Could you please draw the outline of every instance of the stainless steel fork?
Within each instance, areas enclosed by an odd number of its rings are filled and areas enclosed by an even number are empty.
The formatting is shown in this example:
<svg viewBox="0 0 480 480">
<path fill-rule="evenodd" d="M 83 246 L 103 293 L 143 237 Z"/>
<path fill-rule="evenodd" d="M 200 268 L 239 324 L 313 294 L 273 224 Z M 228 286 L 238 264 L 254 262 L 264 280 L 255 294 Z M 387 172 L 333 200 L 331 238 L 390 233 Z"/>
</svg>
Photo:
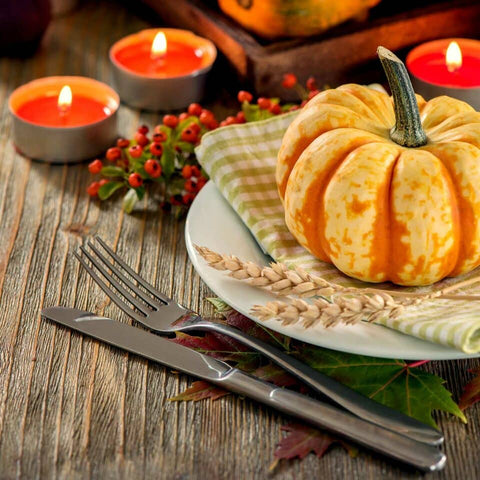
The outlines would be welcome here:
<svg viewBox="0 0 480 480">
<path fill-rule="evenodd" d="M 442 433 L 437 430 L 399 412 L 384 406 L 356 392 L 348 387 L 321 373 L 274 347 L 231 326 L 206 320 L 160 292 L 142 278 L 101 239 L 97 235 L 96 239 L 102 250 L 91 242 L 86 242 L 89 248 L 81 247 L 82 255 L 75 251 L 75 255 L 93 279 L 112 301 L 129 316 L 149 329 L 160 334 L 168 334 L 178 331 L 188 332 L 193 331 L 212 331 L 223 334 L 238 341 L 265 356 L 315 390 L 357 416 L 392 431 L 421 442 L 433 445 L 441 444 L 444 439 Z M 107 280 L 101 278 L 98 273 Z"/>
</svg>

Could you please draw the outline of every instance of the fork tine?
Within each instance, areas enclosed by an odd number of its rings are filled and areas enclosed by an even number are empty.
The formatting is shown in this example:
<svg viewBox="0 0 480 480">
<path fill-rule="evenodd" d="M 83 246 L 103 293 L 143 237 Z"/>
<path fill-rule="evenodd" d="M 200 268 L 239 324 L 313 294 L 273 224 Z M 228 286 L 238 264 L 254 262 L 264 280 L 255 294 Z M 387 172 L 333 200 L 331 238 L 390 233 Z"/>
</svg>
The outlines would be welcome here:
<svg viewBox="0 0 480 480">
<path fill-rule="evenodd" d="M 88 246 L 105 265 L 116 275 L 118 279 L 126 285 L 140 298 L 146 303 L 150 305 L 153 309 L 158 309 L 165 305 L 163 302 L 159 302 L 147 294 L 136 285 L 129 279 L 126 276 L 118 267 L 107 259 L 100 251 L 97 247 L 90 242 L 88 242 Z M 96 262 L 93 263 L 96 265 Z"/>
<path fill-rule="evenodd" d="M 75 257 L 78 259 L 81 264 L 97 284 L 112 301 L 124 312 L 129 316 L 139 322 L 143 321 L 145 317 L 141 316 L 136 312 L 127 304 L 120 299 L 106 284 L 95 272 L 88 264 L 83 257 L 76 252 L 74 252 Z"/>
<path fill-rule="evenodd" d="M 94 257 L 84 248 L 86 247 L 81 246 L 80 249 L 85 256 L 89 259 L 91 263 L 103 276 L 110 284 L 113 287 L 122 295 L 133 305 L 142 313 L 146 316 L 150 313 L 150 310 L 141 302 L 136 298 L 117 281 L 98 261 L 96 262 Z"/>
<path fill-rule="evenodd" d="M 166 296 L 157 290 L 150 284 L 141 277 L 121 258 L 117 254 L 97 235 L 95 238 L 107 253 L 125 270 L 141 285 L 153 295 L 162 301 L 166 303 L 171 303 L 172 299 Z"/>
</svg>

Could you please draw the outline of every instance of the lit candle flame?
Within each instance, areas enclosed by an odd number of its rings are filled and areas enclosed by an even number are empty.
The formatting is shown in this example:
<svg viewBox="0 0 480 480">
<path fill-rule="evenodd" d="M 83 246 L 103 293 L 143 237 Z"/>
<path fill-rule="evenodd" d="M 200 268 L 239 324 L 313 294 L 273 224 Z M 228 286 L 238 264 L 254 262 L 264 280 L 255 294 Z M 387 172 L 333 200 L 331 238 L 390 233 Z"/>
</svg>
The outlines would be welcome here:
<svg viewBox="0 0 480 480">
<path fill-rule="evenodd" d="M 449 72 L 453 72 L 459 69 L 462 65 L 462 53 L 460 47 L 456 41 L 452 41 L 449 45 L 446 52 L 446 60 L 447 68 Z"/>
<path fill-rule="evenodd" d="M 158 32 L 155 37 L 152 44 L 151 50 L 151 54 L 152 58 L 159 58 L 164 56 L 167 50 L 167 40 L 165 34 L 162 32 Z"/>
<path fill-rule="evenodd" d="M 62 88 L 58 97 L 58 103 L 57 101 L 58 108 L 61 113 L 65 113 L 70 109 L 72 102 L 72 91 L 69 85 L 64 85 Z"/>
</svg>

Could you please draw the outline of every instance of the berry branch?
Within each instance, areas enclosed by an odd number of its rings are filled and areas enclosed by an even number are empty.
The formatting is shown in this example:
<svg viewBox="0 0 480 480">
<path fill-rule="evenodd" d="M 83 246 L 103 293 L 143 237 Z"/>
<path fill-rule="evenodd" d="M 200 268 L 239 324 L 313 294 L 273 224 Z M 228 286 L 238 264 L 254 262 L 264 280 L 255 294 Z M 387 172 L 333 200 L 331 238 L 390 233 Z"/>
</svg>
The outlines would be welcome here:
<svg viewBox="0 0 480 480">
<path fill-rule="evenodd" d="M 186 212 L 196 196 L 208 180 L 208 176 L 198 163 L 194 150 L 200 142 L 203 135 L 209 131 L 227 126 L 266 119 L 301 108 L 309 99 L 319 93 L 313 78 L 308 78 L 306 88 L 298 84 L 296 76 L 290 73 L 285 75 L 282 84 L 285 88 L 295 88 L 302 100 L 301 104 L 282 104 L 278 98 L 259 97 L 255 103 L 252 93 L 241 90 L 236 97 L 241 105 L 241 110 L 219 122 L 213 112 L 196 103 L 191 104 L 186 111 L 177 116 L 170 114 L 164 116 L 162 124 L 155 126 L 151 135 L 149 127 L 145 125 L 140 125 L 132 139 L 119 138 L 114 146 L 108 149 L 104 159 L 95 159 L 88 166 L 90 173 L 99 177 L 87 187 L 87 192 L 93 199 L 106 200 L 123 191 L 123 208 L 128 214 L 132 211 L 138 201 L 142 200 L 148 188 L 156 188 L 159 193 L 162 208 L 178 217 Z"/>
</svg>

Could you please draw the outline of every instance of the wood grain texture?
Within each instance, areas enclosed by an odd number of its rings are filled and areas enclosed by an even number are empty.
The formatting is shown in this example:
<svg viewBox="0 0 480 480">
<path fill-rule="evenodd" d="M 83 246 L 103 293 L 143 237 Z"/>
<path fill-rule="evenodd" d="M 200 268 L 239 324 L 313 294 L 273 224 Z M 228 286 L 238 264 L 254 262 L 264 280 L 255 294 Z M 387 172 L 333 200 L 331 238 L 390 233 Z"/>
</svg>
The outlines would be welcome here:
<svg viewBox="0 0 480 480">
<path fill-rule="evenodd" d="M 36 77 L 55 74 L 81 74 L 109 82 L 108 47 L 117 39 L 149 24 L 112 2 L 90 2 L 71 15 L 53 21 L 41 49 L 29 60 L 0 58 L 0 446 L 0 479 L 188 479 L 268 479 L 268 468 L 286 418 L 253 402 L 232 395 L 212 403 L 172 403 L 167 400 L 184 389 L 193 380 L 39 319 L 41 306 L 62 305 L 94 310 L 128 321 L 105 297 L 80 268 L 72 254 L 90 235 L 98 233 L 157 287 L 183 303 L 208 315 L 211 311 L 203 299 L 211 294 L 188 262 L 183 236 L 184 224 L 158 211 L 154 201 L 147 197 L 132 216 L 122 214 L 118 201 L 99 205 L 84 193 L 90 177 L 84 165 L 53 166 L 31 161 L 16 154 L 11 141 L 11 123 L 6 106 L 9 93 L 17 86 Z M 321 461 L 311 455 L 301 462 L 280 463 L 272 477 L 278 479 L 417 478 L 421 476 L 363 451 L 355 460 L 337 447 Z M 434 478 L 471 480 L 479 478 L 480 409 L 476 406 L 467 412 L 469 422 L 466 426 L 443 414 L 438 419 L 446 435 L 447 468 Z M 466 370 L 478 364 L 477 360 L 428 364 L 428 369 L 444 377 L 456 397 L 469 376 Z M 141 114 L 122 105 L 119 129 L 121 135 L 131 135 L 139 121 L 154 125 L 159 115 Z M 224 102 L 217 100 L 211 107 L 222 110 Z"/>
</svg>

